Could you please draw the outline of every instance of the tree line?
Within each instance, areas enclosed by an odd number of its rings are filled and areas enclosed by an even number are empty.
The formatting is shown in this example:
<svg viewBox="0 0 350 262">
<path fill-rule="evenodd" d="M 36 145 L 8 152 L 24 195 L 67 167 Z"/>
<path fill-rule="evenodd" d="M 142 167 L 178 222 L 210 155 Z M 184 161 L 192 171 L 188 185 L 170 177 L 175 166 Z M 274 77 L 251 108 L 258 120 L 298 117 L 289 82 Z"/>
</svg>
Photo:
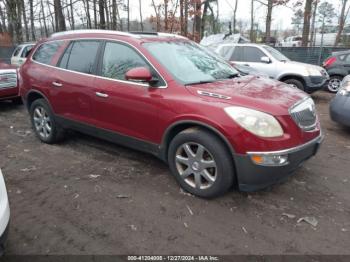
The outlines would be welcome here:
<svg viewBox="0 0 350 262">
<path fill-rule="evenodd" d="M 199 42 L 205 32 L 214 33 L 220 32 L 222 24 L 219 18 L 219 0 L 153 0 L 147 3 L 141 0 L 0 0 L 0 34 L 6 32 L 14 42 L 19 43 L 25 41 L 35 41 L 40 38 L 49 36 L 53 32 L 85 28 L 92 29 L 105 29 L 125 31 L 136 30 L 136 31 L 153 30 L 181 34 Z M 329 18 L 335 15 L 334 10 L 326 0 L 320 4 L 321 0 L 220 0 L 225 1 L 231 6 L 233 15 L 230 28 L 233 33 L 237 32 L 237 21 L 236 17 L 239 4 L 251 4 L 249 37 L 254 42 L 256 38 L 254 25 L 256 24 L 254 12 L 256 6 L 264 7 L 265 17 L 265 27 L 264 38 L 265 42 L 271 41 L 271 27 L 273 19 L 273 12 L 277 6 L 286 6 L 296 11 L 292 22 L 302 28 L 302 46 L 308 46 L 313 39 L 315 30 L 316 17 L 323 19 L 323 23 L 328 22 Z M 338 20 L 338 30 L 335 45 L 339 44 L 349 11 L 348 0 L 335 0 L 340 2 L 341 8 Z M 130 19 L 131 4 L 138 6 L 138 17 L 137 21 Z M 149 17 L 144 17 L 142 8 L 152 8 L 153 14 Z M 152 6 L 144 6 L 146 4 Z"/>
</svg>

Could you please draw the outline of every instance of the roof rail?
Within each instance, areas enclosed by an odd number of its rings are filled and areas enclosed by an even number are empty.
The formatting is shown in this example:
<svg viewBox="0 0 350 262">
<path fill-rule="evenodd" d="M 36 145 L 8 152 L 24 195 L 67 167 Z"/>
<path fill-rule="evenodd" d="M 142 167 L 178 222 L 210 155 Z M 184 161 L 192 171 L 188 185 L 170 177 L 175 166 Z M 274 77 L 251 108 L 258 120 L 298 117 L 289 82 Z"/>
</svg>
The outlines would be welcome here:
<svg viewBox="0 0 350 262">
<path fill-rule="evenodd" d="M 98 34 L 112 34 L 126 36 L 135 37 L 139 37 L 136 35 L 131 33 L 118 31 L 109 30 L 95 29 L 83 29 L 81 30 L 72 30 L 55 33 L 50 36 L 52 37 L 56 37 L 68 35 L 81 34 L 87 33 Z"/>
<path fill-rule="evenodd" d="M 157 32 L 158 36 L 165 37 L 171 37 L 184 39 L 188 39 L 187 37 L 175 34 L 168 33 L 158 32 L 158 34 Z"/>
<path fill-rule="evenodd" d="M 158 35 L 158 34 L 157 32 L 145 31 L 131 31 L 128 33 L 139 35 Z"/>
</svg>

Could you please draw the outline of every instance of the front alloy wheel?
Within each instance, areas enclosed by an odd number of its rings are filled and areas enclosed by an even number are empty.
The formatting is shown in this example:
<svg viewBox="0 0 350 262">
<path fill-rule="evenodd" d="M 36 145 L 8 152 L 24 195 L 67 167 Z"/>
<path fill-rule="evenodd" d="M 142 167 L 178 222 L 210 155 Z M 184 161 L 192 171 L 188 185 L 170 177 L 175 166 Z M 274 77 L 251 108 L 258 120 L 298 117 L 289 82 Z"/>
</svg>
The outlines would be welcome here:
<svg viewBox="0 0 350 262">
<path fill-rule="evenodd" d="M 216 163 L 210 152 L 203 145 L 196 143 L 185 143 L 178 148 L 176 154 L 176 166 L 177 170 L 186 183 L 193 188 L 200 189 L 207 189 L 211 187 L 215 182 L 217 177 L 217 168 Z"/>
<path fill-rule="evenodd" d="M 182 188 L 192 194 L 204 198 L 212 198 L 224 194 L 236 181 L 232 155 L 223 141 L 216 135 L 210 131 L 198 127 L 194 127 L 185 130 L 177 134 L 172 140 L 169 146 L 168 153 L 168 161 L 170 170 Z"/>
</svg>

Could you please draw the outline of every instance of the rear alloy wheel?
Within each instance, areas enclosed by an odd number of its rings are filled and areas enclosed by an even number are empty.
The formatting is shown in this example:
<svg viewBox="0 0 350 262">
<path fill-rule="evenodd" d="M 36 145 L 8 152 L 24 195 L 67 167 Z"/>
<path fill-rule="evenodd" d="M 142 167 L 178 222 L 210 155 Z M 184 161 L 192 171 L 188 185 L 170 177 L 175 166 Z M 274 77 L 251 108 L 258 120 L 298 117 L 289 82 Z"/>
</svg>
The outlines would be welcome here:
<svg viewBox="0 0 350 262">
<path fill-rule="evenodd" d="M 33 128 L 37 137 L 43 142 L 50 144 L 55 143 L 62 139 L 64 131 L 56 122 L 49 106 L 47 102 L 43 99 L 38 99 L 33 102 L 30 108 L 30 112 Z"/>
<path fill-rule="evenodd" d="M 328 91 L 334 93 L 338 92 L 339 89 L 341 85 L 342 79 L 342 77 L 338 76 L 331 76 L 327 86 Z"/>
<path fill-rule="evenodd" d="M 222 141 L 218 137 L 207 131 L 196 128 L 192 128 L 181 132 L 173 139 L 169 147 L 168 160 L 170 169 L 183 189 L 199 197 L 210 198 L 218 196 L 223 194 L 232 186 L 235 176 L 233 165 L 233 160 L 231 155 Z"/>
</svg>

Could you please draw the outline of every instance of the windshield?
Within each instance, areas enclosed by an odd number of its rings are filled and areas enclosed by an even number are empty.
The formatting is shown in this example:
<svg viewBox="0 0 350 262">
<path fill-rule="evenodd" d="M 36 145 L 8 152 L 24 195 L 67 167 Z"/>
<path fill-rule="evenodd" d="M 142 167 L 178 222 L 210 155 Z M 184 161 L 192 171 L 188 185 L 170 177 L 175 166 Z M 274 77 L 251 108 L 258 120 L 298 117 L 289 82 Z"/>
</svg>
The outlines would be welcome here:
<svg viewBox="0 0 350 262">
<path fill-rule="evenodd" d="M 263 46 L 263 48 L 269 52 L 276 60 L 281 61 L 289 61 L 289 58 L 288 58 L 281 53 L 277 50 L 269 46 Z"/>
<path fill-rule="evenodd" d="M 176 41 L 172 41 L 168 42 L 159 42 L 145 43 L 144 45 L 149 52 L 162 64 L 175 79 L 185 85 L 213 82 L 238 76 L 238 72 L 231 66 L 220 58 L 209 51 L 192 42 Z"/>
</svg>

